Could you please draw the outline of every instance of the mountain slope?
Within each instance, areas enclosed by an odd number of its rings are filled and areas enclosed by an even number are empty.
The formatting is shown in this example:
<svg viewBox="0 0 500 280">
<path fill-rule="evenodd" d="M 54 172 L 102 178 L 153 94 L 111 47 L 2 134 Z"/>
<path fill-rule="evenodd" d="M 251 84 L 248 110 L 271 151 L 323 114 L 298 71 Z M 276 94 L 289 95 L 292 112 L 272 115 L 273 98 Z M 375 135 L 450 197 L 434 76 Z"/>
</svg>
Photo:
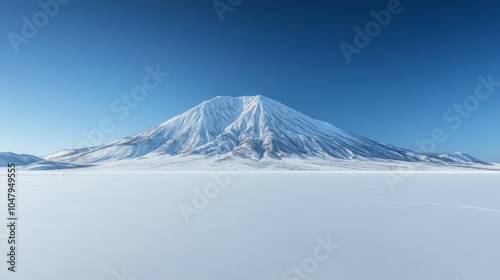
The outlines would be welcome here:
<svg viewBox="0 0 500 280">
<path fill-rule="evenodd" d="M 238 158 L 251 160 L 296 158 L 305 159 L 328 159 L 351 160 L 420 162 L 446 164 L 484 163 L 468 155 L 460 153 L 439 155 L 419 153 L 376 142 L 340 129 L 328 123 L 313 119 L 274 100 L 261 96 L 246 96 L 242 97 L 217 97 L 207 101 L 161 124 L 134 135 L 96 147 L 73 150 L 65 150 L 49 155 L 45 159 L 87 164 L 108 161 L 113 161 L 143 157 L 190 156 L 216 157 L 229 159 Z"/>
<path fill-rule="evenodd" d="M 0 152 L 0 167 L 5 167 L 9 164 L 13 163 L 17 166 L 22 166 L 31 164 L 36 162 L 43 161 L 43 159 L 32 155 L 22 154 L 17 154 L 9 152 Z"/>
<path fill-rule="evenodd" d="M 86 166 L 63 162 L 49 161 L 32 155 L 22 154 L 17 154 L 9 152 L 0 152 L 0 167 L 6 167 L 10 164 L 14 163 L 18 167 L 22 166 L 27 169 L 36 170 L 62 169 L 75 168 L 84 167 Z"/>
</svg>

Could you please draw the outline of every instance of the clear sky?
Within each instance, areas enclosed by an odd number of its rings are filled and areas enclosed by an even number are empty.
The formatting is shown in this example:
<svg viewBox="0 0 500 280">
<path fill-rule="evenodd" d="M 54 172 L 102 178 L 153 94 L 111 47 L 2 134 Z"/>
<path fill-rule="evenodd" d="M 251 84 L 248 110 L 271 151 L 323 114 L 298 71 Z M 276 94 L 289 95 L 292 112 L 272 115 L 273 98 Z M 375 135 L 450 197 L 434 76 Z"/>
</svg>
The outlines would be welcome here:
<svg viewBox="0 0 500 280">
<path fill-rule="evenodd" d="M 220 17 L 211 0 L 153 1 L 119 1 L 59 0 L 63 4 L 53 5 L 55 0 L 42 0 L 43 6 L 36 1 L 2 1 L 0 33 L 4 35 L 0 41 L 0 113 L 0 151 L 44 155 L 66 148 L 75 148 L 85 137 L 82 131 L 99 128 L 100 120 L 108 118 L 115 130 L 104 134 L 104 142 L 142 131 L 217 95 L 263 95 L 277 100 L 312 117 L 329 122 L 341 128 L 378 141 L 410 149 L 419 149 L 414 140 L 431 137 L 433 129 L 441 128 L 448 138 L 442 143 L 436 143 L 436 152 L 463 151 L 484 160 L 500 162 L 500 88 L 481 101 L 473 95 L 480 84 L 478 76 L 500 82 L 500 5 L 499 1 L 446 1 L 402 0 L 398 6 L 394 1 L 254 0 L 220 0 L 218 9 L 229 9 Z M 340 47 L 342 41 L 356 48 L 354 27 L 365 28 L 374 18 L 370 11 L 386 10 L 392 6 L 391 20 L 377 31 L 372 23 L 369 44 L 359 44 L 349 64 Z M 120 99 L 143 84 L 147 66 L 154 67 L 171 74 L 147 93 L 147 97 L 134 108 Z M 453 105 L 465 103 L 473 111 L 457 113 Z M 484 85 L 480 92 L 483 98 L 488 91 Z M 147 80 L 149 87 L 157 80 Z M 442 117 L 449 110 L 448 121 Z M 126 118 L 124 106 L 130 110 Z"/>
</svg>

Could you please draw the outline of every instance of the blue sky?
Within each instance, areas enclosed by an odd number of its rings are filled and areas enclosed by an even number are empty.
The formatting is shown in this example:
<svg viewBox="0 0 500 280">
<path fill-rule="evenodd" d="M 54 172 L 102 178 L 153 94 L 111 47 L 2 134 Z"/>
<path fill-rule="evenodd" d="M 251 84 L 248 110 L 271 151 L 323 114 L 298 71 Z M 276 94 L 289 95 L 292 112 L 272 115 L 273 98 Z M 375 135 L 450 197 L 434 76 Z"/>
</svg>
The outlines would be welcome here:
<svg viewBox="0 0 500 280">
<path fill-rule="evenodd" d="M 278 1 L 244 0 L 224 13 L 222 22 L 211 1 L 120 1 L 114 0 L 100 1 L 60 0 L 57 10 L 52 4 L 53 16 L 43 17 L 43 7 L 36 1 L 4 1 L 0 14 L 2 19 L 0 49 L 2 60 L 0 65 L 1 125 L 0 150 L 43 155 L 65 148 L 74 148 L 85 139 L 84 132 L 98 128 L 103 119 L 110 121 L 114 131 L 102 135 L 105 142 L 142 131 L 217 95 L 266 95 L 315 118 L 329 122 L 339 127 L 375 140 L 406 148 L 418 150 L 415 140 L 430 138 L 438 127 L 446 134 L 446 142 L 436 143 L 435 152 L 463 151 L 484 160 L 500 162 L 500 129 L 500 88 L 483 101 L 473 98 L 481 76 L 500 82 L 500 47 L 498 11 L 500 7 L 499 1 L 401 1 L 391 19 L 358 53 L 352 54 L 348 63 L 339 46 L 343 42 L 355 46 L 355 26 L 363 30 L 374 19 L 371 11 L 387 10 L 390 1 Z M 170 73 L 133 108 L 129 105 L 129 115 L 122 119 L 124 113 L 111 109 L 111 103 L 122 107 L 121 95 L 129 95 L 136 86 L 142 85 L 148 66 L 154 68 L 158 65 L 161 70 Z M 35 32 L 23 34 L 23 17 L 40 25 Z M 453 105 L 469 102 L 467 116 L 455 112 Z M 448 122 L 442 115 L 450 109 Z M 239 2 L 220 0 L 227 5 Z M 13 33 L 18 40 L 12 44 Z"/>
</svg>

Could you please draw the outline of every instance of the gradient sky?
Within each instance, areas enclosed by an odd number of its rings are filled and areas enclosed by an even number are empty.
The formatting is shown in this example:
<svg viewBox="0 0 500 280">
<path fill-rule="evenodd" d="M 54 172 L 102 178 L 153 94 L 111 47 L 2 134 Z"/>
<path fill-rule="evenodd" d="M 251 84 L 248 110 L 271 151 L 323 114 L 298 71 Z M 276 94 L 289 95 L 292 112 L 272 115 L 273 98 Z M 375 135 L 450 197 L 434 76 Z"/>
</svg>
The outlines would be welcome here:
<svg viewBox="0 0 500 280">
<path fill-rule="evenodd" d="M 0 43 L 1 62 L 0 66 L 1 124 L 0 151 L 44 155 L 66 148 L 75 148 L 85 137 L 82 131 L 96 129 L 103 118 L 111 120 L 115 128 L 112 133 L 104 133 L 104 142 L 142 131 L 217 95 L 263 95 L 277 100 L 310 116 L 371 139 L 410 149 L 418 149 L 414 140 L 429 138 L 434 129 L 443 128 L 448 140 L 436 145 L 436 152 L 462 151 L 484 160 L 500 162 L 500 88 L 487 99 L 480 101 L 479 106 L 457 129 L 443 119 L 443 114 L 475 93 L 479 75 L 500 81 L 499 1 L 401 1 L 402 12 L 393 15 L 389 24 L 358 54 L 353 54 L 351 64 L 347 62 L 339 47 L 342 41 L 354 46 L 355 27 L 364 28 L 373 18 L 369 11 L 387 9 L 388 1 L 326 1 L 322 0 L 282 1 L 244 0 L 230 12 L 225 12 L 222 22 L 210 0 L 154 1 L 105 1 L 73 0 L 59 8 L 26 44 L 20 44 L 15 52 L 8 35 L 14 33 L 22 37 L 23 16 L 31 22 L 42 9 L 37 1 L 2 1 L 0 33 L 4 35 Z M 171 74 L 123 119 L 109 107 L 112 103 L 142 83 L 146 66 L 156 67 Z"/>
</svg>

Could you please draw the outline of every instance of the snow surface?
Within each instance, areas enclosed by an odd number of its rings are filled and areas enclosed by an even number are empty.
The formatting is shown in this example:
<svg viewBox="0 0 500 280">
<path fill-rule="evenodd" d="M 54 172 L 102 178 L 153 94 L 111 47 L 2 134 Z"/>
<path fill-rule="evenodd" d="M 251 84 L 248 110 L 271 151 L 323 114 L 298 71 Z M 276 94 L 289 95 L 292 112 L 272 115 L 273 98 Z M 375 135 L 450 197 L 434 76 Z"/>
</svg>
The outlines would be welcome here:
<svg viewBox="0 0 500 280">
<path fill-rule="evenodd" d="M 320 238 L 328 238 L 340 245 L 307 279 L 372 280 L 454 280 L 498 280 L 500 273 L 500 175 L 495 172 L 441 173 L 417 172 L 406 177 L 404 182 L 393 189 L 387 185 L 385 172 L 256 172 L 228 173 L 137 171 L 108 168 L 104 173 L 97 170 L 19 171 L 19 260 L 17 273 L 7 273 L 4 261 L 0 266 L 0 279 L 83 280 L 164 280 L 283 279 L 283 273 L 312 256 Z M 180 204 L 192 204 L 195 189 L 201 191 L 211 182 L 225 186 L 187 225 L 179 209 Z M 0 227 L 0 255 L 6 255 L 6 227 Z M 0 207 L 1 219 L 5 221 L 5 207 Z M 5 192 L 0 192 L 1 200 L 6 202 Z M 6 174 L 4 167 L 0 174 Z"/>
<path fill-rule="evenodd" d="M 284 166 L 281 162 L 271 160 L 296 159 L 307 161 L 323 161 L 323 165 L 335 160 L 358 160 L 352 162 L 373 162 L 373 166 L 381 162 L 387 162 L 395 164 L 402 162 L 427 163 L 440 165 L 487 164 L 464 153 L 436 154 L 420 153 L 377 142 L 345 131 L 325 122 L 313 119 L 274 100 L 262 96 L 224 97 L 219 96 L 203 103 L 163 123 L 132 136 L 121 139 L 96 147 L 73 150 L 63 150 L 47 156 L 45 159 L 79 164 L 98 164 L 146 157 L 154 161 L 163 162 L 172 157 L 186 157 L 195 160 L 202 158 L 201 162 L 214 158 L 224 161 L 244 159 L 249 163 L 258 166 L 260 161 L 267 161 L 267 165 L 274 163 Z M 296 161 L 292 169 L 300 168 L 300 162 Z"/>
<path fill-rule="evenodd" d="M 132 171 L 139 170 L 168 171 L 206 171 L 229 170 L 236 168 L 239 170 L 252 171 L 289 171 L 293 170 L 300 171 L 347 171 L 351 170 L 374 171 L 392 171 L 396 172 L 419 171 L 460 171 L 464 172 L 473 171 L 500 171 L 500 165 L 492 163 L 488 164 L 469 163 L 469 162 L 443 164 L 439 163 L 417 162 L 410 162 L 379 159 L 375 160 L 355 159 L 327 159 L 309 158 L 291 157 L 280 159 L 266 158 L 258 160 L 252 160 L 237 158 L 233 158 L 229 159 L 223 156 L 216 157 L 196 156 L 170 156 L 166 157 L 148 156 L 135 159 L 128 159 L 106 162 L 101 162 L 87 168 L 87 170 L 119 169 Z"/>
</svg>

